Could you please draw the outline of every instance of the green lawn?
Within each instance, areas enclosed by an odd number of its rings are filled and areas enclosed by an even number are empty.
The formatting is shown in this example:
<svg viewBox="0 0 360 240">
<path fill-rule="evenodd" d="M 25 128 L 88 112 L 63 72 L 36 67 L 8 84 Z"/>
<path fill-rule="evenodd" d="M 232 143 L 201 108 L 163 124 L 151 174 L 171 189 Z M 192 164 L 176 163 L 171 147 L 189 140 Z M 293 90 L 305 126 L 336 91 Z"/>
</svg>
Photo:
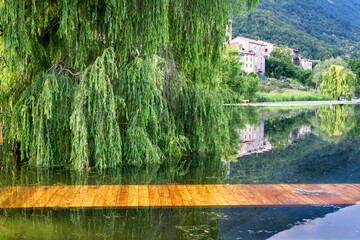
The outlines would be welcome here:
<svg viewBox="0 0 360 240">
<path fill-rule="evenodd" d="M 274 102 L 293 101 L 319 101 L 330 100 L 334 100 L 333 98 L 312 92 L 294 91 L 289 92 L 277 93 L 259 93 L 257 97 L 257 102 Z"/>
</svg>

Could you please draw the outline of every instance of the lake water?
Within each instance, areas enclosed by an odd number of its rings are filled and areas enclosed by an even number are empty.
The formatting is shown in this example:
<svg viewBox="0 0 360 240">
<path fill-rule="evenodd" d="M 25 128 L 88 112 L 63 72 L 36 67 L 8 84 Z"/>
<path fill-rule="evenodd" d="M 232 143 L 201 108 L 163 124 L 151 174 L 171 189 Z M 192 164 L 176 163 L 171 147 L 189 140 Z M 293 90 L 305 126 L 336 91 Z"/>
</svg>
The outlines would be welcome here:
<svg viewBox="0 0 360 240">
<path fill-rule="evenodd" d="M 234 150 L 227 156 L 186 156 L 181 163 L 174 162 L 166 166 L 143 169 L 133 168 L 100 171 L 95 169 L 85 172 L 77 172 L 64 169 L 30 169 L 24 166 L 18 166 L 9 160 L 0 162 L 0 186 L 61 185 L 124 184 L 263 184 L 360 183 L 360 108 L 355 106 L 323 106 L 321 107 L 269 108 L 255 108 L 233 109 L 230 125 L 230 137 Z M 0 210 L 0 239 L 360 239 L 360 205 L 345 206 L 323 205 L 307 206 L 195 208 L 156 208 L 104 209 Z M 0 156 L 1 160 L 14 158 L 5 145 L 1 147 Z"/>
</svg>

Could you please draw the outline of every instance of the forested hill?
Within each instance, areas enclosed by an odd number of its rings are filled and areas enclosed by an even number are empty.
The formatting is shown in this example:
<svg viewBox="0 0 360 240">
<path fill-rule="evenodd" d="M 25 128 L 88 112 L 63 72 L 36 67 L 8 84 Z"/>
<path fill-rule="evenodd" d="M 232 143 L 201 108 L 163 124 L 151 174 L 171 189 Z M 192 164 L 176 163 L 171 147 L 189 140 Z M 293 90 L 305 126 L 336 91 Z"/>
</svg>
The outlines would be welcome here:
<svg viewBox="0 0 360 240">
<path fill-rule="evenodd" d="M 233 21 L 233 35 L 234 37 L 239 35 L 255 39 L 259 39 L 279 44 L 284 44 L 300 50 L 303 56 L 314 59 L 318 59 L 329 53 L 334 56 L 349 53 L 354 57 L 360 57 L 360 26 L 354 24 L 342 17 L 329 12 L 313 0 L 304 0 L 300 1 L 292 0 L 269 0 L 260 2 L 259 6 L 248 15 L 241 18 L 235 18 Z"/>
<path fill-rule="evenodd" d="M 358 0 L 314 0 L 314 2 L 315 2 L 324 8 L 325 10 L 329 12 L 345 18 L 351 21 L 352 23 L 360 26 L 360 1 Z"/>
</svg>

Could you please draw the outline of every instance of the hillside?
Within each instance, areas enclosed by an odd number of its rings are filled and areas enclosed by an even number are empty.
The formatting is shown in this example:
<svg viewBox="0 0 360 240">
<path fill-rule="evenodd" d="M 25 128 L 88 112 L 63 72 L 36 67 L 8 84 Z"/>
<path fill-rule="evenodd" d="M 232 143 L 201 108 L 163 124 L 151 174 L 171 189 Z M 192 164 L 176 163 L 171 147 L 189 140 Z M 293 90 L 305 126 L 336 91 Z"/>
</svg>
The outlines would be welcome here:
<svg viewBox="0 0 360 240">
<path fill-rule="evenodd" d="M 304 0 L 300 2 L 295 0 L 271 0 L 267 1 L 261 1 L 258 7 L 252 11 L 250 15 L 233 19 L 233 36 L 241 35 L 246 37 L 268 41 L 278 44 L 284 44 L 290 47 L 299 49 L 303 56 L 314 59 L 322 58 L 325 54 L 329 53 L 334 56 L 349 53 L 354 57 L 360 56 L 360 26 L 354 25 L 348 20 L 331 13 L 330 13 L 322 7 L 311 0 Z"/>
<path fill-rule="evenodd" d="M 315 2 L 329 12 L 347 19 L 351 21 L 352 23 L 360 26 L 360 1 L 358 0 L 314 0 L 314 2 Z"/>
</svg>

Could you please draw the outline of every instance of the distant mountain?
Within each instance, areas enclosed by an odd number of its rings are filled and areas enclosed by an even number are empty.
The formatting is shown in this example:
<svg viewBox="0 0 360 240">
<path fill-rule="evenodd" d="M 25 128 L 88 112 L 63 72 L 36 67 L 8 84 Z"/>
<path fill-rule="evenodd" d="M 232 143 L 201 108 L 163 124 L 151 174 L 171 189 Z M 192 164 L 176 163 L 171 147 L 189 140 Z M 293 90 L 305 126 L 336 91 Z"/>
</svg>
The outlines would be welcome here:
<svg viewBox="0 0 360 240">
<path fill-rule="evenodd" d="M 300 1 L 292 0 L 260 0 L 259 6 L 252 11 L 250 15 L 233 19 L 233 36 L 241 35 L 241 36 L 269 41 L 274 43 L 287 45 L 290 47 L 299 49 L 304 57 L 315 59 L 321 58 L 328 53 L 334 56 L 345 54 L 350 54 L 355 57 L 360 57 L 360 26 L 353 24 L 348 20 L 333 13 L 318 4 L 317 1 L 324 1 L 322 0 L 304 0 Z"/>
<path fill-rule="evenodd" d="M 314 0 L 315 4 L 316 3 L 322 7 L 327 11 L 334 14 L 347 19 L 351 21 L 352 23 L 360 26 L 360 1 L 358 0 Z"/>
</svg>

